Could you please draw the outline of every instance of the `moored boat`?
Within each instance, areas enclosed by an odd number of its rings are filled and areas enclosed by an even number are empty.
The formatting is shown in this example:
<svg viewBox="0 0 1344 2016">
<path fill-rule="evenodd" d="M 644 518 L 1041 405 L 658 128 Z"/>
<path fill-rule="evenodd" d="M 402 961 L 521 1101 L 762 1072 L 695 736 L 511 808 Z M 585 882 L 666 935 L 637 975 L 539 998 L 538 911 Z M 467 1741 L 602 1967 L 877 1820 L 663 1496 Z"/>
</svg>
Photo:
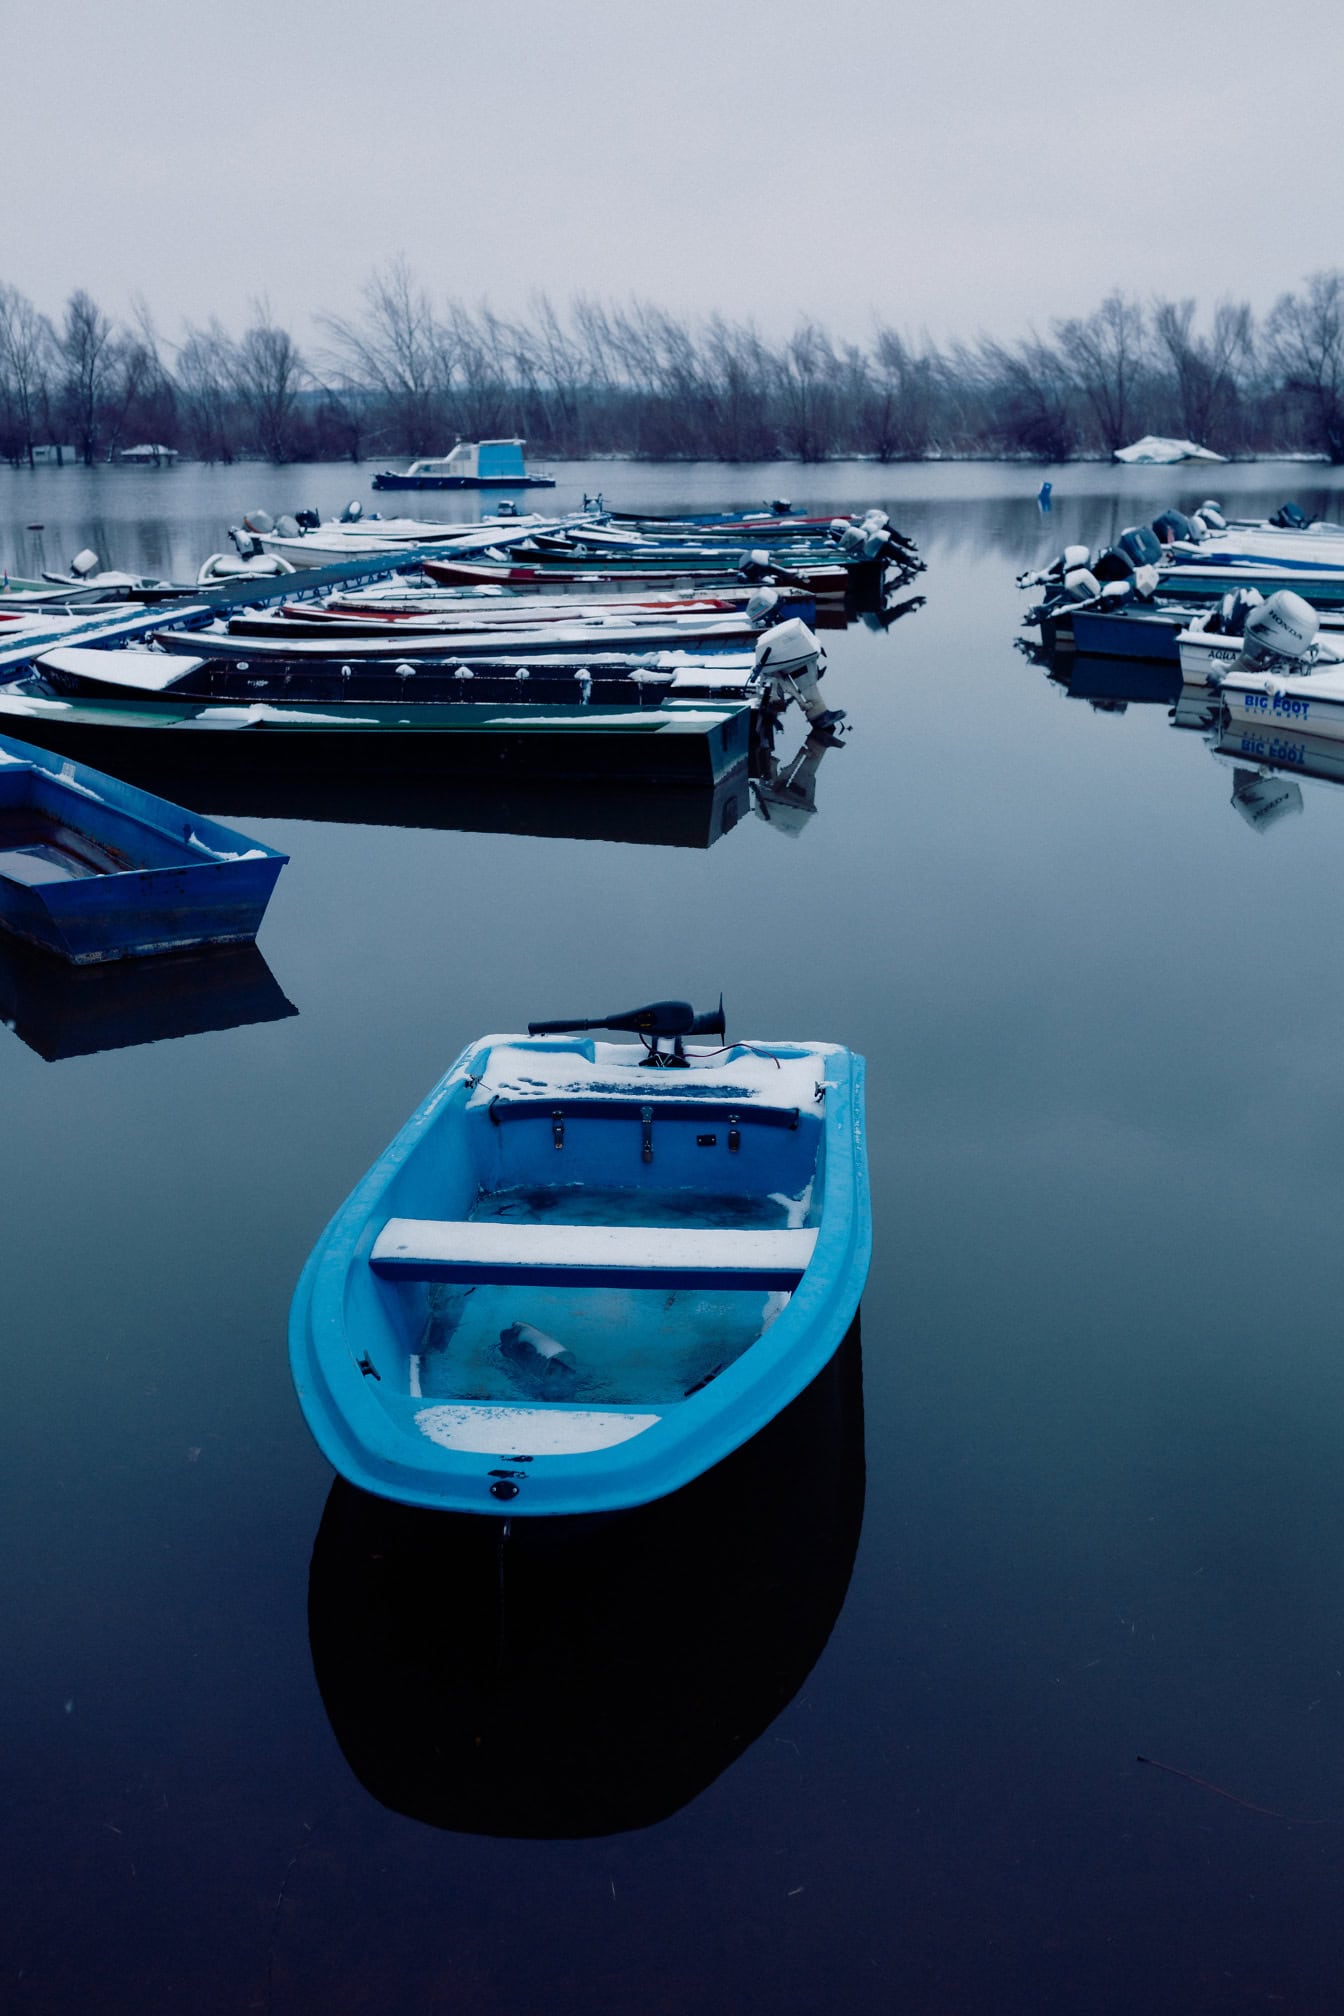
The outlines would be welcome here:
<svg viewBox="0 0 1344 2016">
<path fill-rule="evenodd" d="M 162 798 L 0 735 L 0 928 L 76 964 L 95 963 L 211 945 L 247 943 L 253 940 L 286 855 Z"/>
<path fill-rule="evenodd" d="M 490 488 L 555 487 L 556 479 L 552 474 L 527 470 L 523 455 L 524 441 L 516 436 L 473 443 L 459 441 L 446 457 L 415 459 L 406 471 L 383 470 L 372 477 L 373 489 L 445 490 Z"/>
<path fill-rule="evenodd" d="M 622 1015 L 531 1026 L 528 1037 L 485 1037 L 464 1051 L 327 1226 L 302 1273 L 290 1315 L 291 1364 L 301 1405 L 317 1441 L 339 1472 L 365 1490 L 406 1503 L 509 1517 L 608 1511 L 662 1497 L 713 1466 L 773 1418 L 832 1358 L 858 1307 L 871 1250 L 861 1058 L 831 1043 L 725 1043 L 722 1013 L 697 1017 L 686 1003 L 660 1003 Z M 600 1042 L 583 1032 L 601 1028 L 635 1034 L 634 1046 Z M 719 1038 L 708 1051 L 686 1052 L 683 1038 Z"/>
</svg>

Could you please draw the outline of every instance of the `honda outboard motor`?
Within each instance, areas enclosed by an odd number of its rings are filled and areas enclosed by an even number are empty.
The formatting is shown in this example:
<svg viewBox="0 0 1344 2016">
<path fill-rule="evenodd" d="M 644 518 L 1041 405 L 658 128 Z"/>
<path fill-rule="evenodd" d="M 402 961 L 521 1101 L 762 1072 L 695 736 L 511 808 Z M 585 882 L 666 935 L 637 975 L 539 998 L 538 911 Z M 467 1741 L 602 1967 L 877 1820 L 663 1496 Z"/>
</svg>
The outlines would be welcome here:
<svg viewBox="0 0 1344 2016">
<path fill-rule="evenodd" d="M 1285 502 L 1269 520 L 1270 525 L 1281 529 L 1304 530 L 1308 528 L 1312 521 L 1297 503 L 1291 500 Z"/>
<path fill-rule="evenodd" d="M 1226 530 L 1226 519 L 1217 500 L 1205 499 L 1198 508 L 1199 515 L 1212 530 Z"/>
<path fill-rule="evenodd" d="M 824 656 L 813 632 L 800 618 L 790 618 L 765 631 L 757 642 L 752 682 L 769 687 L 782 705 L 795 698 L 812 726 L 836 727 L 845 717 L 843 711 L 826 709 L 817 685 L 824 667 Z"/>
<path fill-rule="evenodd" d="M 96 552 L 86 547 L 76 554 L 70 564 L 70 573 L 76 577 L 83 578 L 93 574 L 99 568 L 99 557 Z"/>
<path fill-rule="evenodd" d="M 1071 570 L 1063 579 L 1063 598 L 1071 602 L 1086 602 L 1094 599 L 1101 594 L 1101 584 L 1093 572 L 1084 566 Z"/>
<path fill-rule="evenodd" d="M 1135 526 L 1123 531 L 1115 545 L 1132 560 L 1136 567 L 1144 565 L 1157 566 L 1162 558 L 1162 546 L 1156 534 L 1148 526 Z"/>
<path fill-rule="evenodd" d="M 284 514 L 276 521 L 275 532 L 278 537 L 289 539 L 299 536 L 300 528 L 297 519 L 290 515 Z"/>
<path fill-rule="evenodd" d="M 766 587 L 757 590 L 750 596 L 746 608 L 747 619 L 753 626 L 762 626 L 767 623 L 779 606 L 780 598 L 777 589 Z"/>
<path fill-rule="evenodd" d="M 1249 613 L 1245 622 L 1239 669 L 1291 671 L 1303 668 L 1312 656 L 1319 630 L 1319 615 L 1301 596 L 1291 591 L 1278 591 Z"/>
</svg>

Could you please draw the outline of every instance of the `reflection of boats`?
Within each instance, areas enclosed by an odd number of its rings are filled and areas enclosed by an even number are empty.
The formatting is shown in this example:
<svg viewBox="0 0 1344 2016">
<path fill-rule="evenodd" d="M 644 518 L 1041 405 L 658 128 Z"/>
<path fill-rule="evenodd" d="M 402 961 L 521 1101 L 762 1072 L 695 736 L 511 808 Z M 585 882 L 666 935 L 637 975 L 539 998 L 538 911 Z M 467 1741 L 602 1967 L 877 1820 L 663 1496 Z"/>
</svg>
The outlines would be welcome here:
<svg viewBox="0 0 1344 2016">
<path fill-rule="evenodd" d="M 0 927 L 73 963 L 96 963 L 254 939 L 286 855 L 157 795 L 27 744 L 0 736 Z"/>
<path fill-rule="evenodd" d="M 1102 711 L 1115 711 L 1131 703 L 1173 706 L 1181 690 L 1179 665 L 1139 658 L 1129 659 L 1116 656 L 1095 657 L 1079 654 L 1064 656 L 1049 662 L 1051 679 L 1074 699 L 1084 700 Z"/>
<path fill-rule="evenodd" d="M 257 775 L 243 762 L 197 783 L 192 798 L 201 809 L 243 819 L 286 819 L 619 842 L 636 845 L 707 848 L 735 829 L 749 805 L 748 766 L 743 762 L 711 784 L 610 780 L 601 784 L 521 777 L 499 780 L 449 776 L 409 778 L 296 767 L 292 773 Z"/>
<path fill-rule="evenodd" d="M 652 1825 L 687 1805 L 735 1761 L 788 1705 L 821 1654 L 844 1600 L 861 1526 L 865 1483 L 858 1321 L 831 1362 L 785 1411 L 714 1471 L 655 1504 L 600 1520 L 509 1523 L 410 1510 L 334 1484 L 314 1547 L 309 1587 L 309 1632 L 315 1674 L 336 1738 L 355 1776 L 384 1807 L 433 1826 L 492 1836 L 584 1838 Z"/>
<path fill-rule="evenodd" d="M 752 807 L 758 817 L 786 836 L 796 838 L 815 815 L 817 776 L 823 759 L 830 750 L 842 744 L 842 739 L 832 728 L 812 728 L 800 748 L 783 762 L 774 755 L 773 744 L 778 722 L 771 722 L 761 736 L 761 752 L 753 767 L 751 787 Z"/>
<path fill-rule="evenodd" d="M 871 1250 L 861 1058 L 833 1043 L 725 1043 L 723 1012 L 699 1017 L 683 1002 L 661 1002 L 620 1015 L 530 1025 L 528 1037 L 484 1037 L 466 1048 L 330 1221 L 305 1265 L 290 1314 L 291 1367 L 307 1423 L 333 1466 L 360 1487 L 413 1505 L 551 1517 L 624 1508 L 671 1492 L 720 1461 L 790 1401 L 832 1356 L 858 1305 Z M 594 1027 L 635 1033 L 633 1045 L 593 1041 Z M 682 1037 L 720 1039 L 712 1049 L 684 1050 Z"/>
<path fill-rule="evenodd" d="M 208 952 L 167 954 L 154 959 L 75 967 L 13 940 L 0 939 L 0 1018 L 32 1049 L 49 1061 L 285 1018 L 296 1014 L 256 945 L 216 948 Z"/>
</svg>

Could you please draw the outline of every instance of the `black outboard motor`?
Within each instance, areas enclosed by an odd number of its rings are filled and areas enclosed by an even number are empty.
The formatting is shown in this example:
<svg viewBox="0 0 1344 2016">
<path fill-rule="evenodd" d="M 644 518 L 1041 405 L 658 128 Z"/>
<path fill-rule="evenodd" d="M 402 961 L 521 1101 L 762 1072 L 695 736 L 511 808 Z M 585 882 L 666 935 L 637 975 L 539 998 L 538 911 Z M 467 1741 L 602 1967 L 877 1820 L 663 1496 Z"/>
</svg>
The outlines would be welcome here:
<svg viewBox="0 0 1344 2016">
<path fill-rule="evenodd" d="M 595 1018 L 528 1022 L 528 1036 L 581 1032 L 600 1029 L 634 1032 L 644 1039 L 649 1052 L 644 1064 L 657 1068 L 687 1068 L 681 1039 L 688 1035 L 714 1035 L 722 1038 L 727 1034 L 722 994 L 717 1009 L 698 1016 L 690 1003 L 683 1001 L 660 1001 L 631 1010 Z M 665 1052 L 659 1047 L 662 1038 L 673 1038 L 671 1052 Z"/>
<path fill-rule="evenodd" d="M 1136 567 L 1145 565 L 1156 566 L 1162 559 L 1162 545 L 1153 530 L 1146 526 L 1135 526 L 1124 531 L 1116 541 L 1116 547 L 1133 561 Z"/>
<path fill-rule="evenodd" d="M 1091 570 L 1100 583 L 1128 581 L 1135 571 L 1135 563 L 1126 553 L 1115 547 L 1105 550 L 1093 563 Z"/>
<path fill-rule="evenodd" d="M 1308 529 L 1312 521 L 1300 506 L 1294 501 L 1289 500 L 1285 502 L 1269 520 L 1270 525 L 1280 529 L 1303 530 Z"/>
<path fill-rule="evenodd" d="M 1152 522 L 1152 529 L 1161 544 L 1165 546 L 1177 541 L 1194 542 L 1198 536 L 1195 529 L 1185 515 L 1173 509 L 1168 509 L 1157 516 Z"/>
<path fill-rule="evenodd" d="M 1253 588 L 1241 588 L 1225 594 L 1205 624 L 1206 631 L 1227 636 L 1243 636 L 1248 616 L 1265 600 L 1260 591 Z"/>
<path fill-rule="evenodd" d="M 301 509 L 294 514 L 295 522 L 301 530 L 316 530 L 321 522 L 320 514 L 316 510 L 308 509 Z"/>
</svg>

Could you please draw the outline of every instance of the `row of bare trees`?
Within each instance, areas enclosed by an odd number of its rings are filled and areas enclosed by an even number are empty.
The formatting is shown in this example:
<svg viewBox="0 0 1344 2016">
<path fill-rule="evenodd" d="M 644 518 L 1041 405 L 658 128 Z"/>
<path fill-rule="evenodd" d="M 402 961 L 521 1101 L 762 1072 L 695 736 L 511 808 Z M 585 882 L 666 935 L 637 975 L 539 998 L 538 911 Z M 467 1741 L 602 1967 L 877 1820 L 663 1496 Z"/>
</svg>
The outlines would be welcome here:
<svg viewBox="0 0 1344 2016">
<path fill-rule="evenodd" d="M 817 321 L 803 320 L 785 341 L 769 342 L 750 321 L 689 318 L 645 301 L 617 304 L 579 294 L 562 313 L 543 295 L 521 320 L 434 299 L 403 259 L 370 276 L 354 313 L 320 315 L 318 344 L 305 356 L 263 302 L 238 338 L 213 321 L 166 342 L 142 306 L 130 325 L 115 326 L 85 291 L 72 294 L 59 321 L 43 316 L 15 286 L 0 284 L 0 456 L 22 463 L 40 442 L 65 441 L 90 463 L 138 441 L 161 442 L 206 461 L 388 457 L 442 452 L 453 439 L 524 434 L 536 453 L 748 460 L 866 455 L 885 461 L 941 455 L 1014 455 L 1049 461 L 1110 451 L 1143 433 L 1178 434 L 1230 454 L 1312 450 L 1344 463 L 1344 270 L 1314 273 L 1258 321 L 1247 304 L 1223 302 L 1202 322 L 1194 302 L 1110 295 L 1096 310 L 1010 341 L 987 337 L 939 346 L 879 324 L 864 344 L 837 342 Z"/>
</svg>

